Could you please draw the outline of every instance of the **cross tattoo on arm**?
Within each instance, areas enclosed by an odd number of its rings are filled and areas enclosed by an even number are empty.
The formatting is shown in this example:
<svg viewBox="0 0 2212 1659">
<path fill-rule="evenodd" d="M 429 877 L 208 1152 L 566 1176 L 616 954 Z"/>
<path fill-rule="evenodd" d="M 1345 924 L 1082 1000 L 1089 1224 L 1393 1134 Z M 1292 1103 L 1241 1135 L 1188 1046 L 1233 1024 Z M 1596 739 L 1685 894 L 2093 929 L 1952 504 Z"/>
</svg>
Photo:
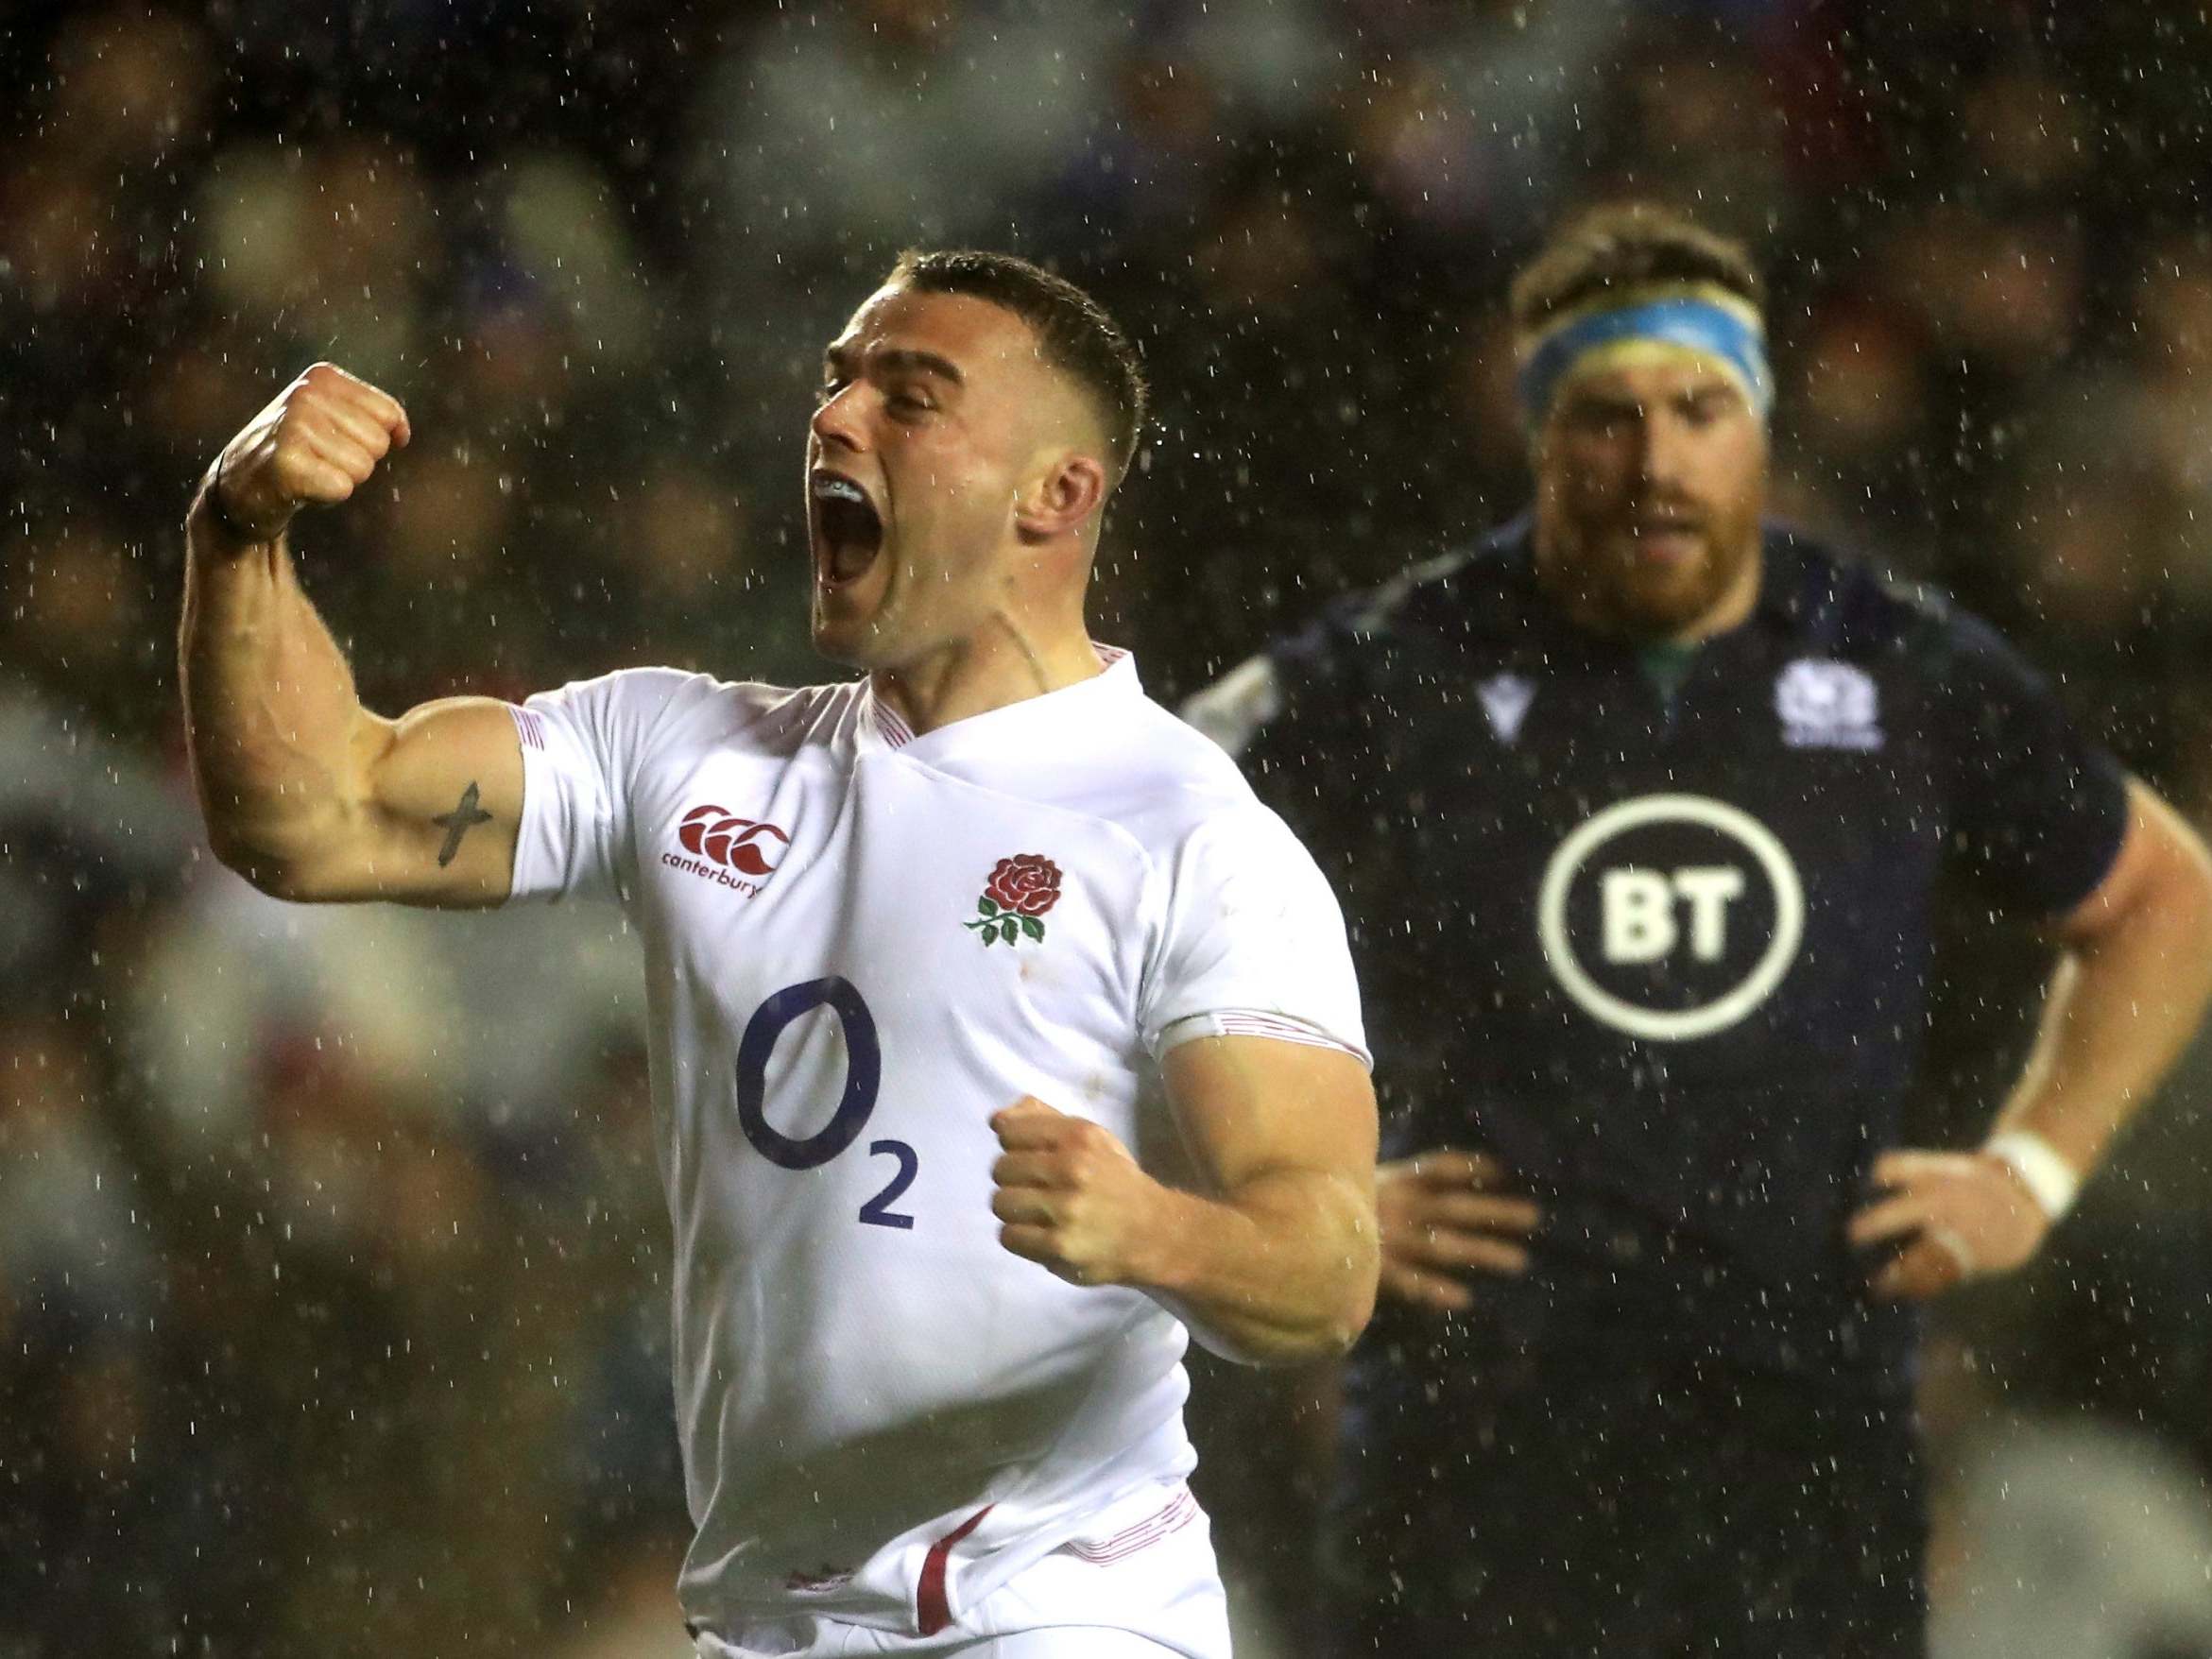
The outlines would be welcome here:
<svg viewBox="0 0 2212 1659">
<path fill-rule="evenodd" d="M 431 822 L 446 829 L 448 832 L 437 858 L 440 868 L 449 865 L 457 853 L 461 840 L 470 828 L 490 821 L 492 814 L 478 809 L 479 794 L 478 784 L 472 780 L 466 789 L 453 812 L 434 817 Z"/>
</svg>

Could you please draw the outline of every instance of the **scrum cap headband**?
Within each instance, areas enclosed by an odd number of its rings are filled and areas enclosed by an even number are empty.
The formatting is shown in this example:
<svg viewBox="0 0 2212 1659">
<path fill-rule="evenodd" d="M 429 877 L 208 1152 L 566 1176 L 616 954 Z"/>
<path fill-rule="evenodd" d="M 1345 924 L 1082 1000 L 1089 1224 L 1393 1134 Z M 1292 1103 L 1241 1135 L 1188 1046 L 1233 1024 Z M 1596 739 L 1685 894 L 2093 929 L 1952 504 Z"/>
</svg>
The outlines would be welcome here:
<svg viewBox="0 0 2212 1659">
<path fill-rule="evenodd" d="M 1774 402 L 1774 385 L 1758 313 L 1749 302 L 1718 287 L 1703 286 L 1688 292 L 1663 293 L 1625 304 L 1572 314 L 1536 336 L 1525 355 L 1517 380 L 1523 417 L 1532 430 L 1544 422 L 1558 388 L 1570 375 L 1656 353 L 1691 353 L 1717 366 L 1736 381 L 1756 415 L 1766 419 Z"/>
</svg>

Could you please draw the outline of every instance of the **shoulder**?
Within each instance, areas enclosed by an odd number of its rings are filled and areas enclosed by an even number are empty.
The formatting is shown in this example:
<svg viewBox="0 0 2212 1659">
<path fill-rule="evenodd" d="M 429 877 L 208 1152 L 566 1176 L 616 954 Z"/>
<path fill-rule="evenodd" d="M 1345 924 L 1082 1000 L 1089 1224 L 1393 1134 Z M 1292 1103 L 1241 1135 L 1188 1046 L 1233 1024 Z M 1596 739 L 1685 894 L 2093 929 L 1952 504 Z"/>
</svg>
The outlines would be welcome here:
<svg viewBox="0 0 2212 1659">
<path fill-rule="evenodd" d="M 1930 587 L 1895 580 L 1869 562 L 1835 554 L 1793 531 L 1769 529 L 1770 575 L 1788 590 L 1791 625 L 1808 650 L 1858 665 L 1891 683 L 1913 689 L 1932 706 L 1975 719 L 1994 707 L 2056 707 L 2056 693 L 2046 676 L 1990 623 Z"/>
<path fill-rule="evenodd" d="M 1295 840 L 1279 817 L 1261 802 L 1231 756 L 1218 743 L 1147 696 L 1131 697 L 1112 721 L 1090 728 L 1084 744 L 1047 767 L 1031 768 L 1025 779 L 1025 794 L 1111 827 L 1136 844 L 1149 864 L 1171 872 L 1188 862 L 1192 849 L 1243 843 L 1257 846 Z"/>
<path fill-rule="evenodd" d="M 677 707 L 693 707 L 714 701 L 727 703 L 754 700 L 755 694 L 788 695 L 776 688 L 721 681 L 709 675 L 659 666 L 640 666 L 617 670 L 595 677 L 569 682 L 554 690 L 532 696 L 528 703 L 657 715 Z"/>
<path fill-rule="evenodd" d="M 797 747 L 811 740 L 825 739 L 857 705 L 860 683 L 791 689 L 756 682 L 729 682 L 708 675 L 662 667 L 636 667 L 573 683 L 528 698 L 523 710 L 561 719 L 600 744 L 623 746 L 635 756 L 670 746 L 743 744 L 772 749 Z"/>
<path fill-rule="evenodd" d="M 1089 812 L 1122 824 L 1150 847 L 1176 838 L 1180 825 L 1199 822 L 1215 812 L 1259 803 L 1230 754 L 1213 738 L 1144 694 L 1132 698 L 1107 732 L 1093 733 L 1096 745 L 1080 762 Z"/>
<path fill-rule="evenodd" d="M 1533 584 L 1530 522 L 1521 519 L 1477 541 L 1414 564 L 1379 587 L 1345 596 L 1329 606 L 1312 624 L 1272 643 L 1267 654 L 1290 674 L 1322 662 L 1388 660 L 1394 645 L 1439 641 L 1458 646 L 1480 641 L 1513 638 L 1528 627 Z"/>
<path fill-rule="evenodd" d="M 1344 716 L 1365 697 L 1389 695 L 1398 686 L 1524 639 L 1535 618 L 1527 522 L 1523 519 L 1474 543 L 1412 565 L 1386 583 L 1335 599 L 1305 625 L 1276 640 L 1182 704 L 1180 716 L 1230 754 L 1242 753 L 1268 724 L 1288 713 L 1302 719 L 1317 711 Z"/>
<path fill-rule="evenodd" d="M 1259 796 L 1232 756 L 1217 741 L 1149 700 L 1141 723 L 1147 761 L 1131 769 L 1117 817 L 1176 888 L 1290 881 L 1300 884 L 1318 874 L 1309 851 L 1284 819 Z"/>
<path fill-rule="evenodd" d="M 1929 660 L 1945 658 L 1963 641 L 1996 640 L 1994 630 L 1957 607 L 1945 593 L 1925 585 L 1897 579 L 1867 556 L 1840 550 L 1792 525 L 1772 522 L 1764 530 L 1767 580 L 1791 626 L 1806 644 L 1846 658 L 1867 659 L 1887 657 Z"/>
</svg>

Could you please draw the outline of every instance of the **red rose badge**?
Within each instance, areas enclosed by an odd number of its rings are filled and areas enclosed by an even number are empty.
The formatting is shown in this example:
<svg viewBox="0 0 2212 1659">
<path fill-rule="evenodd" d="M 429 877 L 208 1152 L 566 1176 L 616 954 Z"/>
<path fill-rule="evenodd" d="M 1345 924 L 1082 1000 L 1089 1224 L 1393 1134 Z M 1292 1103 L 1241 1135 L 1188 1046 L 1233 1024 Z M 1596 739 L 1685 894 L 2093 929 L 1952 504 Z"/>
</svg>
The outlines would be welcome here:
<svg viewBox="0 0 2212 1659">
<path fill-rule="evenodd" d="M 1039 918 L 1053 908 L 1060 896 L 1061 871 L 1052 861 L 1038 854 L 1020 854 L 999 860 L 977 904 L 978 916 L 961 925 L 977 932 L 986 947 L 1001 941 L 1013 945 L 1024 936 L 1041 943 L 1046 932 Z"/>
</svg>

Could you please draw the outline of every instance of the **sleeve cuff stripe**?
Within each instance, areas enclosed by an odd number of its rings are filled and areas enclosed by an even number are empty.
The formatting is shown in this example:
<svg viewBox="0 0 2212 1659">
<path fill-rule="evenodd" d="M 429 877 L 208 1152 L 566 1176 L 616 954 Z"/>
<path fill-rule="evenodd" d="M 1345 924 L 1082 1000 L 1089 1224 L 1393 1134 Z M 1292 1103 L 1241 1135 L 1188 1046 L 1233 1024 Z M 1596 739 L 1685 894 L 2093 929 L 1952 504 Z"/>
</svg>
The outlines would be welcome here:
<svg viewBox="0 0 2212 1659">
<path fill-rule="evenodd" d="M 1313 1025 L 1294 1018 L 1243 1011 L 1219 1011 L 1187 1017 L 1170 1023 L 1163 1031 L 1158 1048 L 1161 1052 L 1177 1042 L 1202 1036 L 1256 1036 L 1338 1051 L 1351 1055 L 1369 1067 L 1372 1059 L 1360 1046 L 1346 1042 Z"/>
</svg>

